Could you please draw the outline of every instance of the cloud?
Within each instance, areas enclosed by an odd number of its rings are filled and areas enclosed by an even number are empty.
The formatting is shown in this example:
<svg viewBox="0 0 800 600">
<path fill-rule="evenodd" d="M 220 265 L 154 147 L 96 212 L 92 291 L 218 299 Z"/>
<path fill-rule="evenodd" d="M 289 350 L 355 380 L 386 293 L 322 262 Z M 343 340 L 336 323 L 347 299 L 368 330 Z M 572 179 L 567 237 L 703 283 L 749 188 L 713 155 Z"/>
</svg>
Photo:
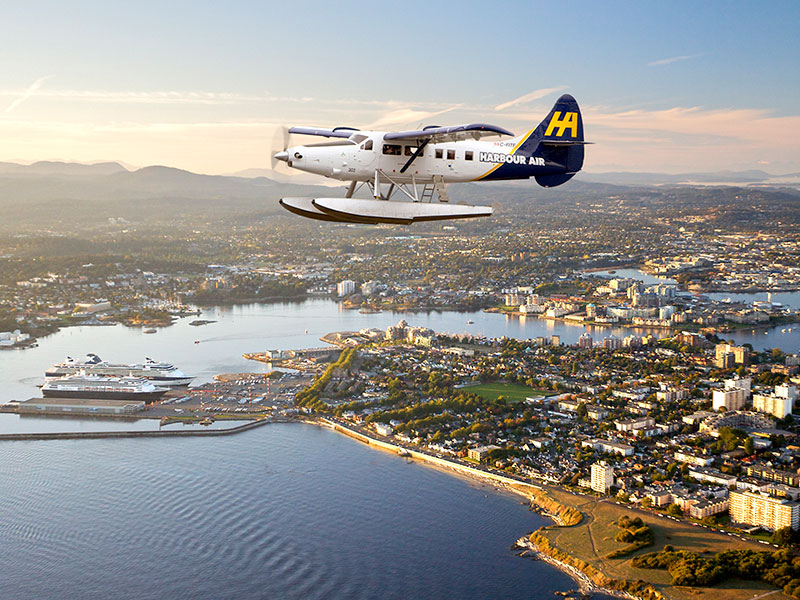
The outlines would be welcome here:
<svg viewBox="0 0 800 600">
<path fill-rule="evenodd" d="M 33 82 L 22 95 L 17 98 L 5 109 L 5 113 L 10 113 L 21 104 L 35 93 L 41 86 L 44 82 L 52 76 L 44 76 Z"/>
<path fill-rule="evenodd" d="M 658 66 L 662 66 L 671 64 L 682 61 L 688 60 L 702 56 L 702 54 L 694 54 L 692 55 L 681 55 L 657 60 L 647 63 L 647 66 L 651 67 Z"/>
<path fill-rule="evenodd" d="M 558 86 L 558 87 L 538 89 L 510 101 L 495 106 L 494 111 L 501 111 L 514 105 L 521 104 L 540 99 L 546 96 L 566 89 L 566 86 Z"/>
<path fill-rule="evenodd" d="M 435 111 L 428 111 L 407 107 L 394 109 L 380 116 L 370 124 L 364 126 L 364 129 L 376 129 L 387 126 L 402 124 L 415 124 L 423 122 L 433 117 L 459 109 L 462 105 L 458 105 Z"/>
</svg>

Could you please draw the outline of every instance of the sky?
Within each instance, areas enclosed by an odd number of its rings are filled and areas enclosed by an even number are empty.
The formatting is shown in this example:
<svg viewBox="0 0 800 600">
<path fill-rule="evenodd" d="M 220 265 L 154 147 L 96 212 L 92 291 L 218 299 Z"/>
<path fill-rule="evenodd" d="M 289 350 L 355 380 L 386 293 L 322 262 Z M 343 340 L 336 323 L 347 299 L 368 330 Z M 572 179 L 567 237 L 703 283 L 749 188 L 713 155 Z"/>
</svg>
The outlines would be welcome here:
<svg viewBox="0 0 800 600">
<path fill-rule="evenodd" d="M 0 161 L 29 162 L 40 160 L 119 161 L 132 168 L 160 164 L 214 175 L 269 167 L 269 155 L 279 143 L 281 126 L 346 126 L 392 130 L 476 122 L 494 123 L 521 134 L 539 122 L 562 92 L 574 95 L 582 109 L 588 146 L 584 169 L 588 172 L 629 171 L 668 173 L 760 169 L 776 175 L 800 171 L 800 2 L 775 0 L 768 3 L 728 1 L 687 2 L 545 1 L 376 2 L 230 1 L 51 2 L 31 0 L 0 5 Z"/>
</svg>

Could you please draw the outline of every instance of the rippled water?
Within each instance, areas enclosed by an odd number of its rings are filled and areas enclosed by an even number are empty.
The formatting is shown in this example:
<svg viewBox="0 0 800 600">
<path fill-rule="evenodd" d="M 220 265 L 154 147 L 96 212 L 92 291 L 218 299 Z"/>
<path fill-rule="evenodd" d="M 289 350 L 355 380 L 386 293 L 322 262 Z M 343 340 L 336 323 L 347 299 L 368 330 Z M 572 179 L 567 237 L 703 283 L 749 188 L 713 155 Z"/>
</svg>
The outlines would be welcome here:
<svg viewBox="0 0 800 600">
<path fill-rule="evenodd" d="M 94 599 L 231 598 L 481 598 L 553 598 L 553 590 L 576 587 L 568 577 L 546 564 L 515 556 L 508 547 L 520 536 L 545 522 L 520 503 L 520 498 L 374 449 L 324 429 L 300 424 L 275 424 L 226 438 L 130 439 L 42 442 L 7 442 L 0 445 L 0 597 L 17 599 L 70 598 Z"/>
</svg>

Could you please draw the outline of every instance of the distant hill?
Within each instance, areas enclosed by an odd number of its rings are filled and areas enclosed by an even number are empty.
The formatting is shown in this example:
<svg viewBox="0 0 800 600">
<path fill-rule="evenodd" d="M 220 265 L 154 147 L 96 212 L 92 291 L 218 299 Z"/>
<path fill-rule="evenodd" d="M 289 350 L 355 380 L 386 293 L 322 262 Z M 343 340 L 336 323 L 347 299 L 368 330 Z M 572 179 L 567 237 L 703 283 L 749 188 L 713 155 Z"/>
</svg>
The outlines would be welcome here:
<svg viewBox="0 0 800 600">
<path fill-rule="evenodd" d="M 106 175 L 121 172 L 127 172 L 127 169 L 117 162 L 105 162 L 89 164 L 53 161 L 40 161 L 28 165 L 6 162 L 0 162 L 0 174 L 11 174 L 32 176 L 37 175 L 56 175 L 83 176 Z"/>
<path fill-rule="evenodd" d="M 340 193 L 324 187 L 280 183 L 266 177 L 252 178 L 204 175 L 164 166 L 150 166 L 130 172 L 116 162 L 87 165 L 72 163 L 35 163 L 31 165 L 0 163 L 0 227 L 7 230 L 19 227 L 55 227 L 86 226 L 92 223 L 103 224 L 108 218 L 121 217 L 135 224 L 174 219 L 176 223 L 196 218 L 203 220 L 230 219 L 240 215 L 264 217 L 284 213 L 277 202 L 280 197 L 293 195 L 320 196 Z"/>
<path fill-rule="evenodd" d="M 26 165 L 0 162 L 0 229 L 7 231 L 30 228 L 49 228 L 61 231 L 74 231 L 107 225 L 110 218 L 122 218 L 133 226 L 150 224 L 191 226 L 195 223 L 248 224 L 278 215 L 289 216 L 278 204 L 279 198 L 286 196 L 339 196 L 344 194 L 345 185 L 320 178 L 311 179 L 328 185 L 313 185 L 266 176 L 259 169 L 228 176 L 205 175 L 165 166 L 151 166 L 131 171 L 115 161 L 89 165 L 58 162 L 42 162 Z M 768 188 L 775 175 L 755 171 L 667 175 L 648 173 L 580 173 L 566 185 L 553 188 L 542 188 L 532 181 L 469 183 L 453 185 L 448 189 L 452 201 L 495 205 L 498 216 L 518 214 L 538 219 L 576 210 L 585 215 L 583 206 L 595 208 L 611 201 L 640 210 L 672 210 L 689 215 L 698 207 L 703 211 L 715 211 L 715 218 L 731 220 L 734 209 L 738 211 L 735 221 L 755 218 L 744 205 L 738 208 L 737 189 L 764 189 L 764 194 L 756 199 L 765 203 L 760 219 L 767 219 L 781 213 L 794 220 L 798 194 L 787 187 L 780 191 Z M 724 180 L 741 182 L 714 192 L 714 186 L 681 184 L 688 179 L 713 183 Z"/>
<path fill-rule="evenodd" d="M 588 182 L 608 183 L 622 185 L 652 185 L 675 184 L 726 184 L 731 185 L 754 184 L 772 184 L 777 185 L 794 183 L 794 185 L 800 185 L 800 174 L 796 173 L 781 175 L 774 175 L 761 170 L 755 170 L 706 172 L 673 174 L 655 173 L 613 172 L 599 173 L 581 172 L 582 179 Z"/>
</svg>

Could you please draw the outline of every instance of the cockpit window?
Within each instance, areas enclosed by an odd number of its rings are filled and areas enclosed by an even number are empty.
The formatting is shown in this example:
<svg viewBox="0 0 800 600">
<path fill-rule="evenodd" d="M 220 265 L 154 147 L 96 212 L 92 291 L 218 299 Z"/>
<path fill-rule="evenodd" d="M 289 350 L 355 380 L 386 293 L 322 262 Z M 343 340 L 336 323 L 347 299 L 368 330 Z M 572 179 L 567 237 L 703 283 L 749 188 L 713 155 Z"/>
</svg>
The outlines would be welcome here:
<svg viewBox="0 0 800 600">
<path fill-rule="evenodd" d="M 362 148 L 365 150 L 373 150 L 373 139 L 369 139 L 363 144 Z"/>
</svg>

